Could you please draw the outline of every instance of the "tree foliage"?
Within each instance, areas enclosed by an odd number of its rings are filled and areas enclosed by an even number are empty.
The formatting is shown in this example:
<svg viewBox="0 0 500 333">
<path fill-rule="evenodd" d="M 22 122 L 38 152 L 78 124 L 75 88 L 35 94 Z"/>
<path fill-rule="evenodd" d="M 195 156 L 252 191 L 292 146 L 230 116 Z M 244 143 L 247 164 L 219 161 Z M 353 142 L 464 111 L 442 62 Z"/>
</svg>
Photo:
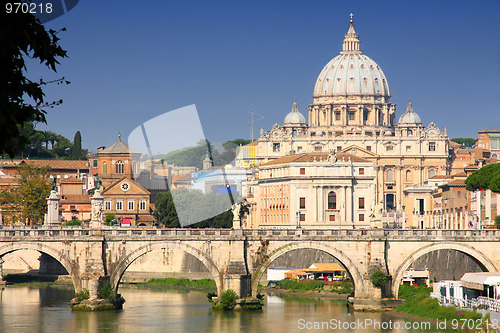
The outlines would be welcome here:
<svg viewBox="0 0 500 333">
<path fill-rule="evenodd" d="M 371 274 L 370 278 L 372 283 L 374 287 L 379 288 L 383 288 L 385 285 L 387 278 L 386 274 L 382 271 L 379 269 L 377 269 Z"/>
<path fill-rule="evenodd" d="M 83 153 L 82 149 L 81 134 L 78 130 L 75 134 L 73 143 L 71 149 L 71 159 L 75 160 L 79 160 L 84 159 L 85 155 Z"/>
<path fill-rule="evenodd" d="M 17 179 L 19 186 L 15 186 L 5 190 L 0 193 L 0 203 L 3 209 L 3 214 L 10 222 L 14 223 L 18 221 L 27 222 L 27 224 L 42 223 L 47 209 L 47 199 L 50 194 L 51 184 L 48 178 L 51 170 L 50 166 L 38 167 L 26 163 L 19 166 L 18 170 Z"/>
<path fill-rule="evenodd" d="M 465 181 L 467 191 L 487 190 L 488 189 L 496 193 L 500 193 L 500 163 L 496 163 L 487 165 L 469 175 Z"/>
<path fill-rule="evenodd" d="M 457 143 L 458 143 L 468 148 L 470 148 L 474 147 L 475 143 L 476 143 L 476 139 L 472 138 L 454 138 L 450 140 Z"/>
<path fill-rule="evenodd" d="M 0 107 L 0 122 L 2 129 L 0 133 L 0 153 L 7 153 L 13 157 L 21 149 L 28 143 L 28 138 L 22 135 L 20 127 L 27 121 L 32 122 L 46 122 L 46 109 L 61 104 L 62 100 L 51 102 L 46 102 L 42 87 L 49 82 L 45 82 L 41 79 L 37 81 L 32 80 L 27 77 L 27 68 L 25 62 L 26 58 L 36 59 L 51 71 L 56 72 L 56 65 L 59 64 L 58 59 L 66 57 L 66 52 L 58 44 L 57 32 L 51 29 L 47 31 L 36 17 L 30 13 L 7 14 L 4 9 L 0 13 L 0 44 L 2 48 L 0 55 Z M 70 83 L 63 78 L 55 81 L 57 83 Z"/>
<path fill-rule="evenodd" d="M 233 214 L 228 205 L 228 199 L 226 195 L 210 193 L 204 194 L 198 190 L 188 190 L 184 188 L 172 190 L 172 192 L 168 191 L 158 193 L 155 204 L 155 210 L 153 214 L 157 222 L 162 226 L 174 228 L 180 227 L 180 220 L 195 222 L 189 227 L 200 228 L 205 228 L 209 227 L 218 228 L 228 228 L 232 227 Z M 207 216 L 207 212 L 214 212 L 212 217 L 200 221 L 200 217 Z M 238 201 L 242 198 L 236 197 L 235 200 Z M 175 195 L 175 204 L 172 196 Z M 181 219 L 179 219 L 178 213 L 180 213 Z"/>
</svg>

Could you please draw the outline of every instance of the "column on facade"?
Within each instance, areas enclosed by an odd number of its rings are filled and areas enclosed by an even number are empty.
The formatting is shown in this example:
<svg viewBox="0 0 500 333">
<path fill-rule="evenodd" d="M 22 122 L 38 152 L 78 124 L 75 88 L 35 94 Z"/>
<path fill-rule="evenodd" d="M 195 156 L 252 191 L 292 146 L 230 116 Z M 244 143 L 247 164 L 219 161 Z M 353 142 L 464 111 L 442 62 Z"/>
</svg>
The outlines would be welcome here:
<svg viewBox="0 0 500 333">
<path fill-rule="evenodd" d="M 396 200 L 395 204 L 396 206 L 396 210 L 402 209 L 400 204 L 402 199 L 402 183 L 403 181 L 402 176 L 402 172 L 401 172 L 403 167 L 400 165 L 399 165 L 395 167 L 396 174 L 396 178 L 395 178 L 397 182 L 396 185 Z"/>
<path fill-rule="evenodd" d="M 485 193 L 485 220 L 489 220 L 490 221 L 492 220 L 491 213 L 491 190 L 486 190 Z"/>
<path fill-rule="evenodd" d="M 327 190 L 323 187 L 320 187 L 320 198 L 319 207 L 321 214 L 321 222 L 325 223 L 327 220 L 325 214 L 325 190 Z"/>
<path fill-rule="evenodd" d="M 468 227 L 468 222 L 469 218 L 468 213 L 469 212 L 465 211 L 464 225 L 464 229 L 467 229 Z"/>
<path fill-rule="evenodd" d="M 459 212 L 459 229 L 466 229 L 464 228 L 463 219 L 463 212 L 461 209 Z"/>
<path fill-rule="evenodd" d="M 458 211 L 455 207 L 455 214 L 454 219 L 455 223 L 454 224 L 455 228 L 453 229 L 459 229 L 458 224 Z"/>
<path fill-rule="evenodd" d="M 353 188 L 350 184 L 349 186 L 346 186 L 347 196 L 348 197 L 350 202 L 346 202 L 346 206 L 350 207 L 347 210 L 347 218 L 346 220 L 353 225 L 355 225 L 354 210 L 354 193 Z M 350 224 L 349 227 L 351 226 Z"/>
<path fill-rule="evenodd" d="M 313 221 L 319 221 L 319 214 L 318 210 L 319 210 L 318 204 L 319 195 L 318 190 L 319 192 L 319 186 L 313 186 L 314 198 L 315 196 L 314 200 L 315 204 L 314 209 Z"/>
<path fill-rule="evenodd" d="M 477 218 L 476 216 L 476 221 L 474 221 L 474 225 L 476 228 L 480 225 L 481 219 L 481 191 L 476 191 L 476 212 Z"/>
</svg>

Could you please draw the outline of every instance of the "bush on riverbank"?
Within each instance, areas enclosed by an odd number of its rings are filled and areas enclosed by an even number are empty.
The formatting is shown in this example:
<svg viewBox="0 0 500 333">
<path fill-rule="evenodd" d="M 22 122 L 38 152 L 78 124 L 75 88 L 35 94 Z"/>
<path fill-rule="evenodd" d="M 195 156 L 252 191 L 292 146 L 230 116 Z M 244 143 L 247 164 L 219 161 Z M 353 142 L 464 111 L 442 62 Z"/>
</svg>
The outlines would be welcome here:
<svg viewBox="0 0 500 333">
<path fill-rule="evenodd" d="M 278 282 L 278 288 L 282 289 L 286 289 L 295 292 L 318 291 L 324 291 L 336 293 L 341 294 L 353 294 L 353 289 L 352 285 L 345 281 L 340 282 L 329 285 L 326 285 L 324 281 L 318 281 L 314 280 L 310 281 L 300 281 L 285 279 Z"/>
<path fill-rule="evenodd" d="M 212 279 L 208 279 L 190 280 L 186 278 L 166 278 L 162 279 L 151 279 L 147 282 L 147 286 L 156 288 L 167 289 L 177 289 L 190 290 L 190 289 L 211 291 L 217 289 L 215 281 Z"/>
<path fill-rule="evenodd" d="M 461 320 L 462 319 L 472 319 L 474 320 L 483 318 L 481 314 L 474 311 L 459 309 L 453 306 L 441 306 L 437 300 L 430 297 L 431 288 L 420 286 L 416 287 L 408 286 L 400 286 L 399 291 L 399 298 L 405 299 L 405 303 L 401 306 L 397 307 L 396 311 L 427 318 L 442 320 L 446 319 L 449 321 L 455 319 Z"/>
</svg>

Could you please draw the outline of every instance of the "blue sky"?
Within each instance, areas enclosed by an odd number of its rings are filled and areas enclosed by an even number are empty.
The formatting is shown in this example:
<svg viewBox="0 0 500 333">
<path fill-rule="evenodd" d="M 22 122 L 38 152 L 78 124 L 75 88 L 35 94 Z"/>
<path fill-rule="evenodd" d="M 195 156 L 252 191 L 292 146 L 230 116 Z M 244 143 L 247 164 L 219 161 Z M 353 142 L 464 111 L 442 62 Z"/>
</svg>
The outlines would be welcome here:
<svg viewBox="0 0 500 333">
<path fill-rule="evenodd" d="M 256 123 L 255 136 L 263 126 L 267 131 L 275 123 L 282 123 L 295 98 L 303 115 L 307 116 L 307 105 L 311 103 L 314 84 L 323 66 L 341 51 L 343 37 L 349 26 L 349 13 L 354 13 L 354 26 L 361 39 L 361 49 L 381 67 L 387 77 L 392 97 L 390 101 L 397 104 L 397 119 L 404 112 L 409 97 L 425 126 L 433 120 L 441 129 L 446 126 L 450 137 L 477 137 L 477 131 L 489 128 L 500 128 L 500 110 L 498 106 L 500 67 L 500 2 L 496 1 L 190 1 L 100 1 L 82 0 L 72 11 L 46 24 L 53 29 L 67 28 L 67 32 L 60 32 L 61 44 L 68 52 L 69 58 L 62 60 L 57 75 L 41 71 L 35 66 L 30 66 L 30 76 L 35 79 L 42 75 L 47 80 L 63 76 L 72 83 L 67 86 L 57 85 L 46 88 L 47 100 L 63 98 L 64 104 L 48 111 L 48 126 L 38 125 L 38 129 L 48 129 L 66 136 L 71 140 L 78 129 L 82 134 L 83 146 L 94 151 L 101 145 L 107 146 L 116 141 L 118 130 L 125 137 L 140 124 L 166 112 L 192 104 L 196 105 L 206 137 L 214 142 L 250 137 L 248 110 L 263 115 L 264 119 Z M 165 140 L 176 140 L 166 133 Z"/>
</svg>

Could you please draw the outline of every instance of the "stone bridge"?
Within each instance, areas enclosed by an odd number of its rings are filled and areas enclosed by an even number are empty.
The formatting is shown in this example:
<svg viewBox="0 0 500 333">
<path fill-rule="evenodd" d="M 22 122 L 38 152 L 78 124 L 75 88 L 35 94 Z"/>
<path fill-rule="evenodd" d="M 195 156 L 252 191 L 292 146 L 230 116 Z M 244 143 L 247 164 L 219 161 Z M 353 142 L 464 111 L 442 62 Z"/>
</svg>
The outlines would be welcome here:
<svg viewBox="0 0 500 333">
<path fill-rule="evenodd" d="M 267 268 L 274 260 L 290 251 L 298 249 L 318 249 L 333 256 L 347 268 L 353 280 L 356 298 L 381 298 L 380 291 L 372 286 L 369 276 L 373 270 L 380 268 L 390 276 L 386 290 L 386 296 L 398 297 L 398 287 L 406 270 L 419 257 L 435 250 L 447 249 L 459 251 L 471 257 L 486 271 L 497 271 L 500 267 L 500 251 L 496 250 L 500 236 L 500 230 L 394 230 L 374 229 L 370 230 L 292 229 L 159 229 L 133 228 L 111 228 L 97 229 L 77 227 L 62 227 L 38 228 L 11 226 L 0 226 L 0 275 L 3 255 L 20 250 L 35 250 L 51 256 L 60 262 L 71 276 L 76 292 L 87 289 L 94 295 L 101 281 L 109 280 L 117 291 L 122 276 L 129 265 L 148 252 L 165 249 L 176 249 L 184 251 L 199 259 L 208 269 L 216 282 L 218 293 L 231 288 L 242 296 L 255 295 L 259 279 L 265 274 Z"/>
</svg>

